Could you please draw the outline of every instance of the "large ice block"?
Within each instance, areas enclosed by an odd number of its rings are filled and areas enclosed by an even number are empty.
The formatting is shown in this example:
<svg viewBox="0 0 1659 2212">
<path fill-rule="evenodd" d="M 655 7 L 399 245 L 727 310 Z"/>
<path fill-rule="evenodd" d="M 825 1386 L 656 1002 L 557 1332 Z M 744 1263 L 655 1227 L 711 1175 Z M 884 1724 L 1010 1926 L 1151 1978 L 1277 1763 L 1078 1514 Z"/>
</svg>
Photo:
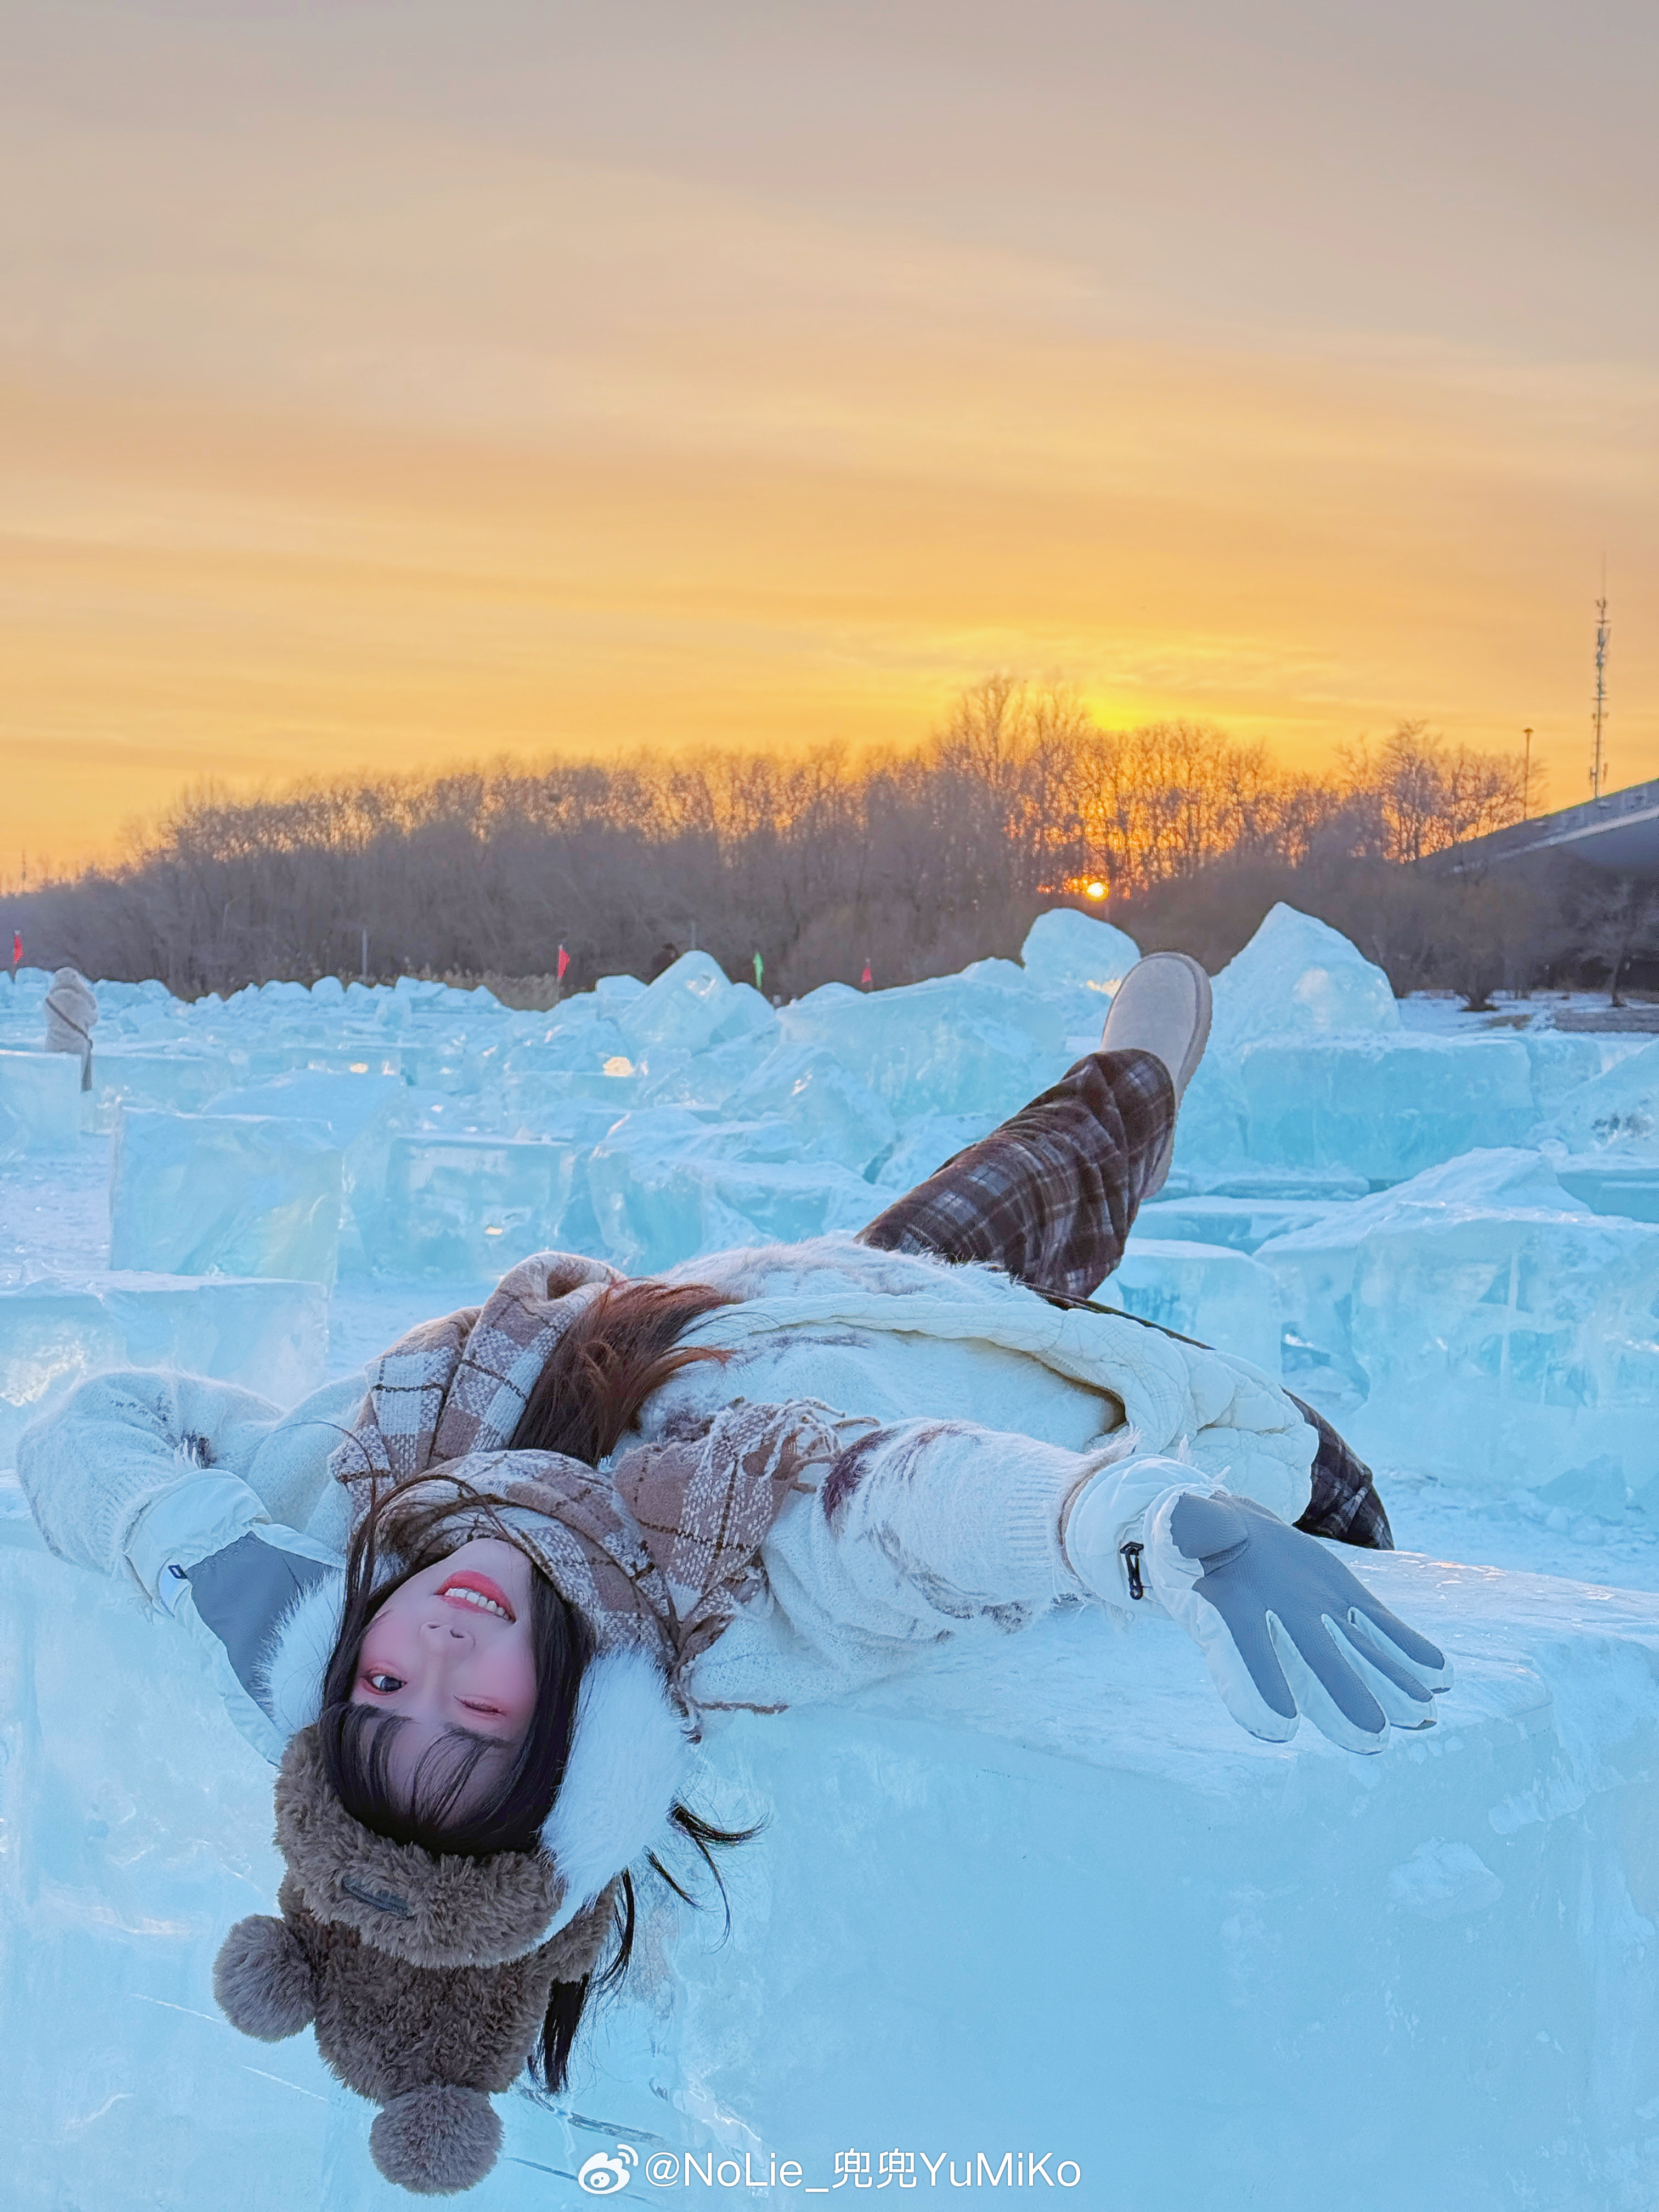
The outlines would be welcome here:
<svg viewBox="0 0 1659 2212">
<path fill-rule="evenodd" d="M 1053 908 L 1038 916 L 1028 933 L 1021 950 L 1020 961 L 1030 979 L 1040 990 L 1086 989 L 1100 996 L 1102 1018 L 1112 994 L 1141 955 L 1133 938 L 1109 923 L 1074 908 Z"/>
<path fill-rule="evenodd" d="M 1110 1280 L 1109 1293 L 1127 1312 L 1250 1361 L 1277 1380 L 1280 1370 L 1281 1316 L 1277 1284 L 1272 1272 L 1235 1247 L 1167 1239 L 1134 1233 L 1128 1238 L 1121 1262 Z"/>
<path fill-rule="evenodd" d="M 24 1148 L 33 1152 L 56 1152 L 73 1149 L 82 1131 L 82 1069 L 79 1058 L 62 1054 L 0 1048 L 0 1106 L 22 1130 Z"/>
<path fill-rule="evenodd" d="M 154 1108 L 190 1112 L 198 1111 L 230 1090 L 240 1074 L 228 1053 L 172 1045 L 107 1044 L 100 1041 L 92 1056 L 92 1087 L 83 1104 L 83 1127 L 99 1133 L 112 1133 L 120 1107 Z"/>
<path fill-rule="evenodd" d="M 1316 1041 L 1270 1039 L 1247 1045 L 1238 1060 L 1249 1160 L 1267 1166 L 1353 1169 L 1376 1184 L 1397 1182 L 1470 1150 L 1524 1145 L 1534 1122 L 1530 1065 L 1523 1045 L 1514 1036 L 1486 1036 L 1465 1040 L 1340 1035 Z"/>
<path fill-rule="evenodd" d="M 1269 1239 L 1293 1234 L 1322 1222 L 1333 1211 L 1332 1200 L 1212 1195 L 1156 1200 L 1141 1206 L 1136 1218 L 1137 1236 L 1224 1246 L 1251 1255 Z"/>
<path fill-rule="evenodd" d="M 1007 1115 L 1058 1079 L 1070 1062 L 1065 1021 L 1058 1006 L 1031 989 L 945 976 L 888 991 L 865 993 L 823 989 L 783 1010 L 780 1019 L 789 1042 L 826 1049 L 881 1099 L 901 1123 L 923 1114 Z"/>
<path fill-rule="evenodd" d="M 1537 1151 L 1510 1148 L 1474 1152 L 1429 1170 L 1396 1187 L 1329 1210 L 1322 1218 L 1287 1229 L 1258 1246 L 1258 1257 L 1275 1275 L 1283 1306 L 1287 1347 L 1310 1367 L 1328 1364 L 1363 1389 L 1365 1379 L 1354 1358 L 1352 1328 L 1355 1270 L 1360 1249 L 1373 1232 L 1405 1231 L 1407 1234 L 1440 1221 L 1512 1212 L 1587 1212 L 1586 1206 L 1564 1192 L 1549 1162 Z"/>
<path fill-rule="evenodd" d="M 1367 1381 L 1365 1404 L 1346 1418 L 1344 1429 L 1363 1457 L 1492 1492 L 1547 1488 L 1557 1503 L 1589 1505 L 1613 1490 L 1615 1513 L 1628 1492 L 1644 1505 L 1659 1504 L 1655 1448 L 1659 1414 L 1659 1226 L 1585 1213 L 1516 1210 L 1374 1230 L 1361 1246 L 1355 1267 L 1350 1327 L 1354 1361 Z"/>
<path fill-rule="evenodd" d="M 384 1206 L 364 1224 L 368 1258 L 378 1273 L 423 1274 L 483 1280 L 495 1277 L 521 1259 L 560 1243 L 559 1224 L 589 1146 L 578 1142 L 518 1141 L 488 1136 L 406 1134 L 391 1139 Z"/>
<path fill-rule="evenodd" d="M 17 1434 L 48 1403 L 88 1375 L 119 1366 L 181 1369 L 240 1384 L 284 1405 L 291 1404 L 323 1379 L 328 1348 L 327 1297 L 317 1283 L 269 1280 L 187 1279 L 163 1275 L 125 1273 L 88 1277 L 46 1276 L 0 1291 L 0 1468 L 12 1466 Z"/>
<path fill-rule="evenodd" d="M 1248 1043 L 1265 1037 L 1330 1036 L 1357 1031 L 1391 1035 L 1401 1029 L 1397 1003 L 1383 970 L 1367 962 L 1351 942 L 1329 926 L 1282 902 L 1272 908 L 1249 941 L 1213 980 L 1214 1009 L 1212 1049 L 1237 1054 Z"/>
<path fill-rule="evenodd" d="M 784 1045 L 774 1051 L 725 1102 L 726 1117 L 738 1121 L 775 1115 L 786 1120 L 798 1133 L 807 1157 L 832 1162 L 859 1174 L 893 1146 L 897 1133 L 896 1121 L 881 1099 L 829 1052 L 813 1046 Z"/>
<path fill-rule="evenodd" d="M 1519 1032 L 1520 1041 L 1527 1053 L 1532 1077 L 1534 1103 L 1540 1119 L 1552 1116 L 1571 1094 L 1607 1071 L 1602 1040 L 1595 1036 L 1528 1028 Z"/>
<path fill-rule="evenodd" d="M 480 2212 L 538 2212 L 586 2200 L 573 2177 L 586 2160 L 633 2151 L 626 2201 L 656 2206 L 796 2199 L 881 2179 L 880 2155 L 896 2149 L 922 2203 L 934 2186 L 1018 2187 L 1083 2206 L 1323 2212 L 1613 2212 L 1659 2197 L 1659 1988 L 1651 1968 L 1659 1892 L 1659 1601 L 1654 1597 L 1385 1555 L 1355 1562 L 1382 1598 L 1450 1650 L 1458 1676 L 1434 1729 L 1361 1761 L 1304 1729 L 1285 1746 L 1255 1743 L 1228 1720 L 1196 1650 L 1170 1623 L 1072 1613 L 832 1705 L 737 1718 L 708 1738 L 690 1796 L 717 1818 L 765 1820 L 757 1839 L 726 1856 L 732 1924 L 685 1912 L 647 1872 L 634 1981 L 583 2033 L 565 2098 L 501 2097 L 503 2156 L 468 2203 Z M 0 1629 L 15 1718 L 2 1788 L 12 1846 L 1 1897 L 9 2083 L 8 2199 L 21 2212 L 143 2203 L 172 2212 L 231 2202 L 242 2212 L 387 2212 L 407 2201 L 378 2179 L 367 2151 L 373 2109 L 332 2084 L 308 2034 L 258 2047 L 231 2031 L 211 1998 L 212 1957 L 234 1920 L 274 1906 L 270 1773 L 224 1720 L 189 1653 L 118 1589 L 50 1559 L 16 1519 L 1 1522 Z M 745 2155 L 751 2175 L 796 2160 L 788 2185 L 741 2190 Z"/>
<path fill-rule="evenodd" d="M 962 1151 L 988 1137 L 1001 1118 L 993 1112 L 959 1115 L 925 1115 L 908 1123 L 890 1152 L 876 1164 L 872 1179 L 885 1200 L 915 1188 Z"/>
<path fill-rule="evenodd" d="M 309 1070 L 223 1094 L 212 1103 L 215 1114 L 290 1118 L 311 1121 L 325 1128 L 342 1155 L 342 1202 L 339 1263 L 343 1273 L 357 1273 L 369 1266 L 369 1245 L 377 1239 L 376 1218 L 385 1205 L 390 1147 L 393 1136 L 409 1125 L 416 1109 L 416 1094 L 396 1076 L 341 1073 Z"/>
<path fill-rule="evenodd" d="M 1572 1157 L 1551 1152 L 1555 1175 L 1562 1188 L 1598 1213 L 1617 1215 L 1647 1222 L 1659 1222 L 1659 1155 L 1623 1154 L 1611 1148 L 1596 1155 Z"/>
<path fill-rule="evenodd" d="M 433 1048 L 421 1043 L 363 1036 L 317 1035 L 309 1028 L 306 1033 L 284 1035 L 278 1030 L 249 1033 L 246 1042 L 246 1082 L 262 1082 L 309 1070 L 347 1075 L 392 1076 L 411 1085 L 428 1079 L 428 1065 L 434 1058 Z"/>
<path fill-rule="evenodd" d="M 750 985 L 731 983 L 709 954 L 695 951 L 684 955 L 638 995 L 627 1000 L 615 1018 L 635 1052 L 648 1054 L 653 1048 L 700 1051 L 750 1035 L 775 1035 L 776 1016 L 763 997 Z"/>
<path fill-rule="evenodd" d="M 1490 1492 L 1549 1488 L 1557 1503 L 1626 1494 L 1658 1504 L 1651 1441 L 1659 1421 L 1659 1226 L 1595 1214 L 1560 1186 L 1548 1162 L 1534 1152 L 1478 1153 L 1261 1247 L 1256 1257 L 1277 1276 L 1286 1316 L 1287 1380 L 1318 1400 L 1323 1375 L 1348 1384 L 1360 1402 L 1343 1408 L 1340 1425 L 1364 1457 Z"/>
<path fill-rule="evenodd" d="M 1573 1154 L 1612 1153 L 1659 1161 L 1659 1042 L 1655 1042 L 1565 1093 L 1540 1132 L 1542 1139 L 1559 1144 Z"/>
<path fill-rule="evenodd" d="M 641 1064 L 638 1103 L 646 1108 L 679 1105 L 713 1111 L 726 1109 L 728 1102 L 771 1057 L 775 1048 L 775 1032 L 757 1032 L 693 1054 L 653 1050 Z"/>
<path fill-rule="evenodd" d="M 829 1162 L 805 1160 L 798 1131 L 781 1118 L 751 1124 L 703 1124 L 682 1109 L 626 1115 L 593 1150 L 587 1164 L 587 1180 L 594 1216 L 606 1256 L 631 1273 L 647 1273 L 704 1253 L 749 1244 L 793 1241 L 837 1230 L 856 1231 L 880 1210 L 881 1200 L 861 1178 Z"/>
<path fill-rule="evenodd" d="M 276 1277 L 332 1284 L 337 1270 L 343 1183 L 343 1153 L 320 1123 L 269 1116 L 195 1115 L 122 1109 L 114 1138 L 110 1197 L 112 1267 L 179 1274 Z"/>
</svg>

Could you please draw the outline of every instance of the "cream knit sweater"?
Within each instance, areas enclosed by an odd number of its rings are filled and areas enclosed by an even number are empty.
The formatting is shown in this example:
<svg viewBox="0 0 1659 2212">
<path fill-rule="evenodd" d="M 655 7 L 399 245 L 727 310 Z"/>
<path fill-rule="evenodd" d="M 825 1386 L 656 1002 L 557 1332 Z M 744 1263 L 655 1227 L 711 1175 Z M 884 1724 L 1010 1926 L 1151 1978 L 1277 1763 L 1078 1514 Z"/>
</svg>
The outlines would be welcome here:
<svg viewBox="0 0 1659 2212">
<path fill-rule="evenodd" d="M 1315 1437 L 1280 1389 L 1246 1363 L 1173 1340 L 1116 1315 L 1056 1308 L 994 1272 L 869 1249 L 839 1237 L 727 1254 L 686 1264 L 671 1279 L 707 1281 L 742 1301 L 698 1322 L 685 1340 L 719 1346 L 730 1358 L 685 1369 L 646 1405 L 635 1443 L 681 1434 L 727 1404 L 812 1401 L 835 1415 L 842 1448 L 785 1507 L 763 1545 L 759 1592 L 691 1668 L 685 1687 L 705 1709 L 771 1708 L 813 1700 L 915 1664 L 942 1643 L 1008 1634 L 1058 1601 L 1083 1596 L 1060 1542 L 1064 1511 L 1080 1484 L 1105 1464 L 1177 1456 L 1291 1521 L 1306 1507 Z M 308 1550 L 342 1555 L 349 1535 L 346 1491 L 327 1479 L 327 1459 L 364 1393 L 362 1376 L 333 1383 L 286 1415 L 249 1393 L 199 1378 L 130 1373 L 93 1378 L 24 1435 L 18 1472 L 46 1540 L 58 1553 L 156 1593 L 143 1524 L 167 1525 L 168 1548 L 202 1557 L 260 1516 L 305 1531 Z"/>
</svg>

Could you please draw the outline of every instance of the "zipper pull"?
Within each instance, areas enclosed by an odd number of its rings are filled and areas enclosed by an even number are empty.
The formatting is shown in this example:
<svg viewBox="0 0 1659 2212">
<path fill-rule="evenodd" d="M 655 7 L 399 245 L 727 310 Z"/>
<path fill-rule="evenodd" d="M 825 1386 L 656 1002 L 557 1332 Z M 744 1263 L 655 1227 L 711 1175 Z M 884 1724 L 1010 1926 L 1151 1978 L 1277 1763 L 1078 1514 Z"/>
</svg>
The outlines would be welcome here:
<svg viewBox="0 0 1659 2212">
<path fill-rule="evenodd" d="M 1145 1597 L 1145 1589 L 1140 1571 L 1140 1562 L 1144 1549 L 1142 1542 L 1131 1540 L 1119 1547 L 1126 1565 L 1131 1599 L 1138 1601 Z"/>
</svg>

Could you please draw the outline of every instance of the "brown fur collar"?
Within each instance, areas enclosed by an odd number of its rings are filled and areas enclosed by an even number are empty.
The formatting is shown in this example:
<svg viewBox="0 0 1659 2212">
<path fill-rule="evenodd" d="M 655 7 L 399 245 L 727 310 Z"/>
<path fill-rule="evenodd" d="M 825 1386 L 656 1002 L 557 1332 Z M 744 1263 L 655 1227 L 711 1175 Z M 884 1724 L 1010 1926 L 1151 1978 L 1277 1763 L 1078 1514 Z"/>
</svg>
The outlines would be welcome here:
<svg viewBox="0 0 1659 2212">
<path fill-rule="evenodd" d="M 564 1885 L 551 1862 L 541 1853 L 499 1853 L 483 1860 L 455 1856 L 434 1856 L 416 1845 L 400 1845 L 373 1832 L 349 1816 L 325 1781 L 317 1727 L 296 1733 L 288 1746 L 276 1788 L 276 1838 L 306 1907 L 317 1921 L 349 1926 L 365 1944 L 424 1969 L 496 1966 L 536 1949 L 563 1900 Z"/>
</svg>

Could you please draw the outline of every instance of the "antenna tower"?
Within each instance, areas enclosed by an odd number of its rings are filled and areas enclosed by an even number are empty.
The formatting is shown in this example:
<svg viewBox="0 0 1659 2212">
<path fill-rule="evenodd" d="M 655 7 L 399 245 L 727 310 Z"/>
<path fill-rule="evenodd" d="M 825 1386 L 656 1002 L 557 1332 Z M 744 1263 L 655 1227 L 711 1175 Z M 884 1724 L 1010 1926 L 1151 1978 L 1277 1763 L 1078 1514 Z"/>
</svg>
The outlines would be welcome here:
<svg viewBox="0 0 1659 2212">
<path fill-rule="evenodd" d="M 1595 684 L 1593 728 L 1594 737 L 1591 775 L 1593 798 L 1600 799 L 1606 772 L 1603 740 L 1607 704 L 1606 681 L 1606 662 L 1609 631 L 1604 559 L 1601 594 L 1596 602 L 1597 617 L 1595 659 Z"/>
</svg>

